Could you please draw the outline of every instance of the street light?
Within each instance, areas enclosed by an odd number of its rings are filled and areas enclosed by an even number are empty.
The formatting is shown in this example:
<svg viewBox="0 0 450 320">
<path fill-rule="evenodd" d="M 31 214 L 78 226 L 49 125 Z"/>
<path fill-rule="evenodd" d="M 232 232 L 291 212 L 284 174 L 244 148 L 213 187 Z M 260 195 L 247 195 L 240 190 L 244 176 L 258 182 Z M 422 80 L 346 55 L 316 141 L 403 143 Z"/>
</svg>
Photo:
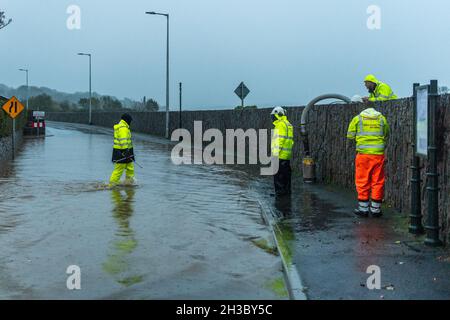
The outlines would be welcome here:
<svg viewBox="0 0 450 320">
<path fill-rule="evenodd" d="M 91 67 L 92 63 L 91 62 L 92 57 L 91 54 L 83 53 L 78 53 L 79 56 L 88 56 L 89 58 L 89 125 L 92 125 L 92 86 Z"/>
<path fill-rule="evenodd" d="M 156 15 L 165 16 L 167 19 L 167 35 L 166 62 L 166 131 L 165 135 L 168 140 L 169 137 L 169 108 L 170 110 L 169 103 L 169 99 L 170 101 L 169 94 L 169 14 L 160 13 L 154 12 L 146 12 L 146 14 L 152 15 Z"/>
<path fill-rule="evenodd" d="M 28 113 L 29 105 L 29 70 L 27 69 L 19 69 L 19 71 L 26 72 L 26 85 L 27 89 L 26 106 L 26 110 Z"/>
</svg>

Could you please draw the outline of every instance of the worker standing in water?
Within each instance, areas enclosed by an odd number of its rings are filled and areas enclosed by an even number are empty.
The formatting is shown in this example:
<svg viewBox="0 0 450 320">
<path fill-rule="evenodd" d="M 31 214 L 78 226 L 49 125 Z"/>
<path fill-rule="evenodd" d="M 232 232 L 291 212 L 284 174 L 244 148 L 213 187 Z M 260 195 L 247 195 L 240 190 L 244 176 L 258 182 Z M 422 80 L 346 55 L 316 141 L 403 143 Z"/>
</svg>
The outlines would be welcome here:
<svg viewBox="0 0 450 320">
<path fill-rule="evenodd" d="M 272 156 L 278 159 L 279 163 L 278 170 L 274 176 L 274 184 L 276 195 L 279 196 L 286 195 L 291 193 L 291 168 L 290 161 L 292 157 L 292 150 L 294 142 L 293 127 L 287 119 L 285 110 L 280 107 L 275 107 L 271 113 L 271 117 L 275 128 L 273 133 L 271 145 Z"/>
<path fill-rule="evenodd" d="M 369 102 L 393 100 L 397 99 L 397 97 L 394 93 L 390 86 L 378 80 L 373 74 L 366 76 L 364 81 L 365 85 L 369 92 L 369 96 L 362 98 L 365 103 Z"/>
<path fill-rule="evenodd" d="M 352 140 L 356 140 L 356 149 L 357 153 L 355 166 L 356 170 L 355 175 L 355 182 L 358 195 L 359 207 L 353 212 L 360 217 L 367 217 L 370 211 L 373 217 L 378 217 L 382 216 L 381 208 L 384 196 L 385 172 L 385 146 L 387 137 L 389 133 L 389 127 L 386 118 L 379 112 L 372 108 L 368 108 L 355 117 L 351 122 L 348 129 L 347 138 Z"/>
<path fill-rule="evenodd" d="M 134 183 L 134 165 L 133 161 L 135 160 L 133 147 L 130 126 L 133 118 L 128 114 L 123 114 L 119 123 L 114 126 L 114 142 L 112 160 L 114 163 L 114 170 L 110 178 L 110 186 L 114 186 L 120 183 L 121 176 L 125 170 L 126 172 L 126 183 Z"/>
</svg>

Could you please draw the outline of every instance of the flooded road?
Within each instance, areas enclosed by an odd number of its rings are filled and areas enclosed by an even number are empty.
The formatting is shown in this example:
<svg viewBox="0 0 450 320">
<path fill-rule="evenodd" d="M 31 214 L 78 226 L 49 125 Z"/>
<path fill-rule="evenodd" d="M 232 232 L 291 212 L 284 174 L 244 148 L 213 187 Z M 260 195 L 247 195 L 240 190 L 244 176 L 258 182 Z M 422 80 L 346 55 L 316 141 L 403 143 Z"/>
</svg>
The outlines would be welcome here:
<svg viewBox="0 0 450 320">
<path fill-rule="evenodd" d="M 28 139 L 14 163 L 1 165 L 0 178 L 0 299 L 237 299 L 286 299 L 279 258 L 256 246 L 255 242 L 270 238 L 270 234 L 261 217 L 260 208 L 249 189 L 249 181 L 242 172 L 219 166 L 174 166 L 170 158 L 171 145 L 164 141 L 145 135 L 134 134 L 136 159 L 143 168 L 136 167 L 137 186 L 109 190 L 103 187 L 111 175 L 112 130 L 60 123 L 48 123 L 47 139 Z M 66 269 L 73 264 L 81 268 L 81 290 L 68 290 Z"/>
</svg>

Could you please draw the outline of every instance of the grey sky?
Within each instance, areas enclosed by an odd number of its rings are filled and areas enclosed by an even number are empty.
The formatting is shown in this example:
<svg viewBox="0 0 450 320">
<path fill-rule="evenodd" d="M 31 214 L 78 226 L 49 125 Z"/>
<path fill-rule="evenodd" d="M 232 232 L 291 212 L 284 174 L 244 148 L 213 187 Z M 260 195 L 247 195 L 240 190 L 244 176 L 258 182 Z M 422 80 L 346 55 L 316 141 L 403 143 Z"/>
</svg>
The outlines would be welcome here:
<svg viewBox="0 0 450 320">
<path fill-rule="evenodd" d="M 450 19 L 450 2 L 445 0 L 317 0 L 313 1 L 289 0 L 132 0 L 128 1 L 110 0 L 1 0 L 0 7 L 15 21 L 0 32 L 0 82 L 14 87 L 24 83 L 24 74 L 16 70 L 20 67 L 30 67 L 30 84 L 70 92 L 87 90 L 87 58 L 75 56 L 78 51 L 93 52 L 93 88 L 98 93 L 140 99 L 144 96 L 155 98 L 161 105 L 165 105 L 165 17 L 144 15 L 145 11 L 152 10 L 171 13 L 171 105 L 178 106 L 178 82 L 184 82 L 184 102 L 191 108 L 237 106 L 239 101 L 232 91 L 243 80 L 252 91 L 245 103 L 260 105 L 301 105 L 320 94 L 330 92 L 342 93 L 346 95 L 365 94 L 362 79 L 368 73 L 373 73 L 392 86 L 399 96 L 410 95 L 413 82 L 425 82 L 435 77 L 443 84 L 450 84 Z M 73 4 L 81 6 L 81 30 L 69 31 L 66 26 L 67 7 Z M 367 7 L 373 4 L 381 6 L 381 30 L 372 31 L 367 28 Z"/>
</svg>

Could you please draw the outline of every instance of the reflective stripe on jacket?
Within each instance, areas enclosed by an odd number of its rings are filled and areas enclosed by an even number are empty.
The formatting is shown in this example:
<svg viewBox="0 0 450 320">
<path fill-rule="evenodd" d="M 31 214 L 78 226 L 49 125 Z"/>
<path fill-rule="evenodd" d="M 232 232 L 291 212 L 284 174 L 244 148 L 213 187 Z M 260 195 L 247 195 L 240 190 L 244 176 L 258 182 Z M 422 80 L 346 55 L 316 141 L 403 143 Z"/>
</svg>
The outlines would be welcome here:
<svg viewBox="0 0 450 320">
<path fill-rule="evenodd" d="M 360 115 L 353 118 L 349 126 L 347 134 L 347 138 L 352 139 L 356 139 L 356 149 L 358 153 L 365 154 L 380 155 L 384 154 L 385 148 L 385 142 L 389 132 L 389 126 L 386 119 L 383 115 L 372 108 L 364 110 Z"/>
<path fill-rule="evenodd" d="M 273 122 L 274 126 L 275 126 L 272 138 L 271 146 L 272 156 L 277 157 L 282 160 L 290 160 L 292 157 L 292 149 L 294 144 L 294 140 L 293 127 L 288 120 L 286 116 L 277 116 L 277 120 Z"/>
<path fill-rule="evenodd" d="M 114 125 L 114 139 L 113 150 L 112 161 L 116 163 L 131 163 L 134 159 L 134 154 L 131 133 L 129 126 L 123 119 L 118 124 Z"/>
</svg>

